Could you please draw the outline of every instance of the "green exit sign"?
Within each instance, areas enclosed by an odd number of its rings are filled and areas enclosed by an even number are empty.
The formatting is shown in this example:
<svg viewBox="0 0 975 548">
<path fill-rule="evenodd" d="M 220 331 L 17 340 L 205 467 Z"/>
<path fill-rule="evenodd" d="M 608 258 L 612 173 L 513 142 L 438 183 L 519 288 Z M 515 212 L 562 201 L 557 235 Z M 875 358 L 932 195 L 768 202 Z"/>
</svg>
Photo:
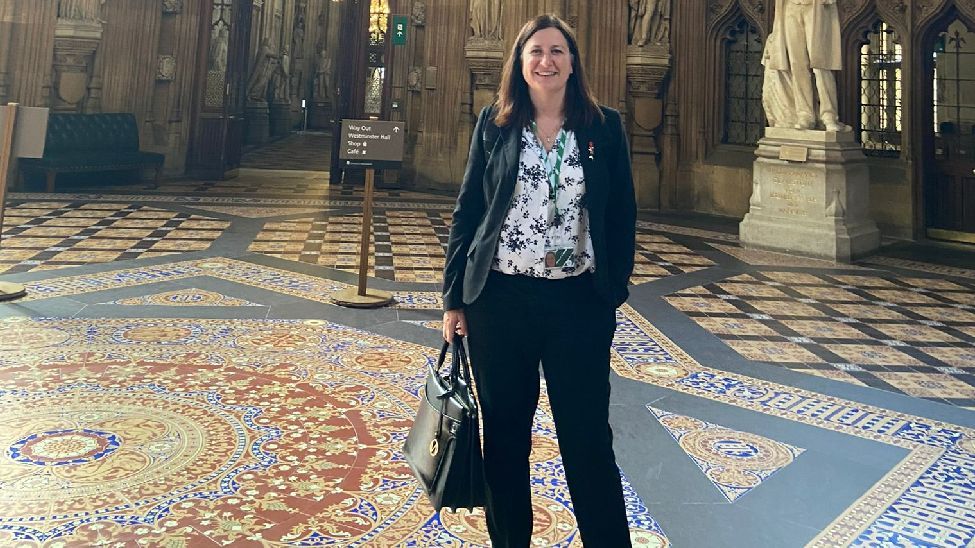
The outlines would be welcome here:
<svg viewBox="0 0 975 548">
<path fill-rule="evenodd" d="M 408 16 L 402 15 L 394 15 L 392 18 L 392 43 L 394 46 L 399 45 L 405 45 L 407 38 Z"/>
</svg>

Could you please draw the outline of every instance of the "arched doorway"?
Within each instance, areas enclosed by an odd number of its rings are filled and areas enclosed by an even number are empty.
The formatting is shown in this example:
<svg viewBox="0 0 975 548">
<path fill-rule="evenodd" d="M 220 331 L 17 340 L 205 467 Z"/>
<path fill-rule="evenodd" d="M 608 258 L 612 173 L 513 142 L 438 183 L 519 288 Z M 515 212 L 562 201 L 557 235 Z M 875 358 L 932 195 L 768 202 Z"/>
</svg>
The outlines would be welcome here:
<svg viewBox="0 0 975 548">
<path fill-rule="evenodd" d="M 930 138 L 925 149 L 926 170 L 924 184 L 926 231 L 929 238 L 975 243 L 975 25 L 956 16 L 931 35 L 927 58 L 931 64 L 927 72 L 929 90 L 932 98 L 926 130 Z"/>
</svg>

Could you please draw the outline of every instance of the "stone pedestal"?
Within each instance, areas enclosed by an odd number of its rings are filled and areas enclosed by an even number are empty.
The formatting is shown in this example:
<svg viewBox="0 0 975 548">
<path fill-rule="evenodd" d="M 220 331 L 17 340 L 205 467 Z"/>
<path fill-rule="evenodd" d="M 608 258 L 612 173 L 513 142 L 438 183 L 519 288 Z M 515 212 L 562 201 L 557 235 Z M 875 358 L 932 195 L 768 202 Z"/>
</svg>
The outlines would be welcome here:
<svg viewBox="0 0 975 548">
<path fill-rule="evenodd" d="M 245 107 L 246 127 L 245 141 L 249 144 L 259 144 L 267 142 L 270 134 L 269 123 L 269 115 L 267 103 L 262 101 L 256 102 L 249 101 Z"/>
<path fill-rule="evenodd" d="M 637 202 L 639 207 L 648 208 L 660 208 L 660 171 L 658 165 L 658 155 L 659 151 L 656 134 L 663 121 L 663 103 L 660 97 L 662 83 L 670 68 L 671 57 L 667 43 L 644 47 L 628 46 L 626 64 L 628 93 L 627 98 L 628 117 L 631 123 L 629 128 L 630 136 L 632 169 Z"/>
<path fill-rule="evenodd" d="M 309 108 L 308 117 L 308 129 L 332 129 L 332 108 L 330 102 L 312 102 Z"/>
<path fill-rule="evenodd" d="M 101 22 L 66 19 L 58 19 L 55 29 L 54 55 L 55 95 L 52 107 L 54 111 L 75 112 L 80 110 L 83 102 L 89 95 L 89 84 L 91 77 L 94 55 L 101 41 L 103 29 Z"/>
<path fill-rule="evenodd" d="M 271 136 L 282 136 L 289 133 L 291 126 L 291 107 L 289 103 L 274 103 L 272 102 L 269 107 L 269 112 L 270 132 Z"/>
<path fill-rule="evenodd" d="M 880 245 L 880 234 L 873 220 L 869 219 L 869 170 L 861 147 L 855 140 L 852 132 L 836 132 L 774 128 L 766 128 L 766 137 L 760 140 L 754 167 L 753 186 L 749 212 L 740 224 L 740 240 L 745 247 L 792 253 L 842 262 L 847 262 L 875 251 Z"/>
<path fill-rule="evenodd" d="M 502 67 L 504 60 L 504 46 L 502 41 L 477 38 L 470 38 L 465 47 L 465 55 L 467 59 L 469 68 L 473 76 L 472 102 L 471 106 L 473 115 L 476 117 L 484 107 L 493 103 L 496 92 L 499 86 Z"/>
</svg>

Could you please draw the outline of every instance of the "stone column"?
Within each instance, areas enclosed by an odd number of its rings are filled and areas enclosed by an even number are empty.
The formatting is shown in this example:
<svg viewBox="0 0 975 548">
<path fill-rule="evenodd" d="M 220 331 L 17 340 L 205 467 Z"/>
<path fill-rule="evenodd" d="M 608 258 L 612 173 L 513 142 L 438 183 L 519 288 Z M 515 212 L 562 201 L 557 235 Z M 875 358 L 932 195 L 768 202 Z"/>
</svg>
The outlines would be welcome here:
<svg viewBox="0 0 975 548">
<path fill-rule="evenodd" d="M 98 96 L 96 103 L 100 98 L 100 82 L 91 82 L 90 76 L 93 70 L 94 55 L 101 41 L 103 29 L 102 21 L 95 19 L 70 19 L 59 16 L 55 29 L 54 66 L 54 95 L 51 102 L 53 111 L 77 112 L 81 110 L 83 103 L 93 90 Z M 84 110 L 91 111 L 91 107 Z"/>
<path fill-rule="evenodd" d="M 656 133 L 663 120 L 663 102 L 660 98 L 661 85 L 670 68 L 671 57 L 668 44 L 662 43 L 643 47 L 629 46 L 627 50 L 627 108 L 631 124 L 630 131 L 632 168 L 638 206 L 646 208 L 660 208 L 660 174 Z"/>
<path fill-rule="evenodd" d="M 474 38 L 470 38 L 465 47 L 465 54 L 472 77 L 473 84 L 471 109 L 474 116 L 478 115 L 482 108 L 493 103 L 500 81 L 501 72 L 504 59 L 504 46 L 502 40 Z"/>
<path fill-rule="evenodd" d="M 749 211 L 740 225 L 740 240 L 745 247 L 793 253 L 844 262 L 869 254 L 880 246 L 880 233 L 873 220 L 869 219 L 869 169 L 864 155 L 852 132 L 841 132 L 768 127 L 764 138 L 760 140 L 754 167 L 753 186 Z"/>
</svg>

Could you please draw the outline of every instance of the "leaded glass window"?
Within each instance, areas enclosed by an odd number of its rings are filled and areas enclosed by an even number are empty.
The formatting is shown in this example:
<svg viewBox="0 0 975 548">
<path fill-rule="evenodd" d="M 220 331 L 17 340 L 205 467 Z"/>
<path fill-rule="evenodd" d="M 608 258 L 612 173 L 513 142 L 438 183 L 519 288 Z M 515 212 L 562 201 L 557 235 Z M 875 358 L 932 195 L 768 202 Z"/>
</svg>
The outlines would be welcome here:
<svg viewBox="0 0 975 548">
<path fill-rule="evenodd" d="M 724 109 L 725 114 L 723 143 L 755 146 L 762 135 L 765 124 L 762 97 L 763 67 L 761 63 L 763 47 L 763 40 L 758 31 L 745 20 L 730 29 L 726 38 L 725 59 L 726 75 Z"/>
<path fill-rule="evenodd" d="M 971 32 L 961 21 L 955 20 L 941 36 L 935 46 L 934 103 L 934 133 L 942 140 L 947 140 L 956 146 L 962 144 L 961 150 L 968 148 L 975 149 L 971 144 L 975 139 L 975 33 Z"/>
<path fill-rule="evenodd" d="M 365 83 L 365 114 L 380 115 L 382 111 L 382 106 L 385 72 L 384 55 L 387 35 L 388 19 L 390 12 L 388 0 L 371 0 L 370 5 L 369 28 L 369 44 L 367 54 L 367 79 Z"/>
<path fill-rule="evenodd" d="M 898 157 L 900 153 L 901 147 L 902 115 L 902 50 L 899 38 L 886 23 L 879 22 L 867 36 L 868 42 L 861 46 L 860 55 L 860 135 L 865 155 Z"/>
</svg>

